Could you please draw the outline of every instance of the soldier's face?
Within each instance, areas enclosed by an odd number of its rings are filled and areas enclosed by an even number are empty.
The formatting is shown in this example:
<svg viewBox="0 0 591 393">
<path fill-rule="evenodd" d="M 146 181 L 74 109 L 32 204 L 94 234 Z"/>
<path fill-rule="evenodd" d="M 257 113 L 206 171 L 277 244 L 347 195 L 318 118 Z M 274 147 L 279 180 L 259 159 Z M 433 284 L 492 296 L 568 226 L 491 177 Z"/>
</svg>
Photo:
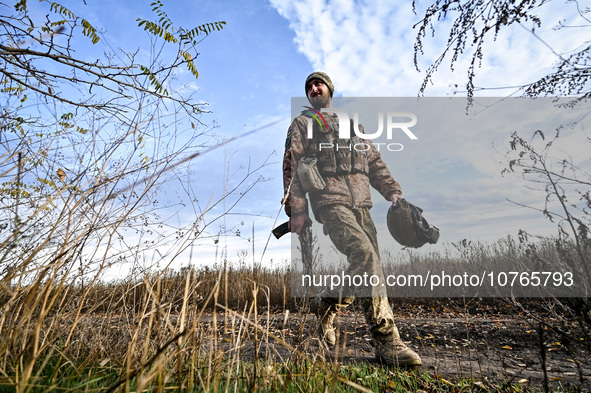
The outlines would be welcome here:
<svg viewBox="0 0 591 393">
<path fill-rule="evenodd" d="M 308 83 L 307 90 L 307 96 L 309 101 L 315 109 L 327 108 L 330 107 L 331 100 L 330 91 L 328 87 L 321 80 L 317 79 L 313 79 Z"/>
</svg>

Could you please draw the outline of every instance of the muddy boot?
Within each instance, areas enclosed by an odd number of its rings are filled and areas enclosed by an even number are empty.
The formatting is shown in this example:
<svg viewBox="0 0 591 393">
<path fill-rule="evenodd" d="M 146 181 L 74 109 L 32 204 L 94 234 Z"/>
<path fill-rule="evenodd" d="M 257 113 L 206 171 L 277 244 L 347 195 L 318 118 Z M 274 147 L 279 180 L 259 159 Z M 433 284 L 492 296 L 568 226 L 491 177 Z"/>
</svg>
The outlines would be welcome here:
<svg viewBox="0 0 591 393">
<path fill-rule="evenodd" d="M 318 325 L 317 331 L 319 336 L 327 345 L 332 346 L 336 345 L 336 333 L 333 324 L 336 313 L 326 301 L 321 298 L 317 297 L 310 299 L 310 312 L 316 314 Z"/>
<path fill-rule="evenodd" d="M 384 342 L 379 342 L 375 340 L 372 340 L 374 345 L 376 358 L 383 363 L 393 366 L 417 366 L 422 364 L 421 360 L 418 354 L 405 345 L 399 337 L 398 338 Z"/>
</svg>

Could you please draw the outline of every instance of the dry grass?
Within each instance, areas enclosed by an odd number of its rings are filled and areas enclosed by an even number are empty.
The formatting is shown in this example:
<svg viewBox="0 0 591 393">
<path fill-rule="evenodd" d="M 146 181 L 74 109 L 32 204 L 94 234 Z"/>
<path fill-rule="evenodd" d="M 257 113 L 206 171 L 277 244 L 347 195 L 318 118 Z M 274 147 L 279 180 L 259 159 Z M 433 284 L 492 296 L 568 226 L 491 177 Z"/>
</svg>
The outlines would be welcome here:
<svg viewBox="0 0 591 393">
<path fill-rule="evenodd" d="M 20 392 L 35 391 L 161 391 L 170 389 L 184 391 L 303 391 L 356 387 L 364 391 L 363 387 L 345 377 L 348 367 L 337 367 L 320 357 L 310 357 L 285 340 L 285 335 L 274 334 L 269 328 L 271 305 L 294 306 L 295 299 L 287 300 L 288 289 L 284 272 L 247 271 L 201 272 L 185 270 L 184 274 L 170 274 L 145 278 L 141 281 L 106 285 L 99 284 L 83 289 L 74 285 L 56 285 L 51 282 L 11 288 L 2 306 L 1 335 L 0 386 Z M 272 348 L 280 347 L 290 353 L 289 358 L 279 362 Z M 256 349 L 245 356 L 246 340 L 254 343 Z M 254 279 L 265 281 L 270 285 L 258 285 Z M 238 311 L 232 311 L 229 304 L 236 304 Z"/>
<path fill-rule="evenodd" d="M 56 274 L 61 265 L 56 265 L 35 276 L 29 275 L 27 284 L 8 285 L 4 282 L 0 312 L 0 385 L 19 392 L 38 391 L 161 391 L 165 390 L 200 391 L 286 391 L 363 390 L 397 381 L 394 387 L 431 386 L 434 391 L 445 390 L 444 384 L 432 382 L 427 375 L 418 376 L 399 371 L 392 372 L 369 365 L 344 365 L 320 356 L 311 356 L 299 347 L 309 336 L 309 332 L 289 332 L 270 329 L 269 325 L 277 311 L 286 316 L 304 305 L 304 300 L 290 297 L 290 270 L 220 268 L 216 271 L 209 269 L 184 269 L 180 272 L 166 271 L 139 279 L 102 284 L 97 278 L 92 285 L 82 286 L 68 276 Z M 437 307 L 444 303 L 449 307 L 454 303 L 433 299 L 419 300 L 426 307 Z M 376 375 L 375 384 L 357 381 L 359 372 Z M 247 341 L 254 344 L 254 348 L 244 345 Z"/>
</svg>

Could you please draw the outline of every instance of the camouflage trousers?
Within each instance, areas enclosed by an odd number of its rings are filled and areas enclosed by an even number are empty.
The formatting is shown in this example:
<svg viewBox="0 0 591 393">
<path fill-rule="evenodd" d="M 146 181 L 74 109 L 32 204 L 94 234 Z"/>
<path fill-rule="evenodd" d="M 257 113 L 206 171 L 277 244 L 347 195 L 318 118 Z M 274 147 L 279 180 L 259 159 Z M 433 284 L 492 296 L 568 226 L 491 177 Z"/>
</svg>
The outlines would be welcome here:
<svg viewBox="0 0 591 393">
<path fill-rule="evenodd" d="M 341 205 L 331 205 L 319 209 L 318 216 L 322 223 L 324 232 L 328 235 L 336 248 L 347 257 L 348 266 L 343 275 L 348 276 L 378 276 L 380 284 L 375 286 L 370 285 L 345 288 L 326 288 L 318 295 L 331 305 L 331 309 L 336 312 L 346 307 L 354 301 L 355 297 L 359 297 L 364 315 L 373 339 L 380 342 L 385 342 L 399 338 L 399 333 L 394 321 L 393 313 L 388 301 L 386 287 L 378 249 L 376 230 L 368 208 L 354 209 Z"/>
</svg>

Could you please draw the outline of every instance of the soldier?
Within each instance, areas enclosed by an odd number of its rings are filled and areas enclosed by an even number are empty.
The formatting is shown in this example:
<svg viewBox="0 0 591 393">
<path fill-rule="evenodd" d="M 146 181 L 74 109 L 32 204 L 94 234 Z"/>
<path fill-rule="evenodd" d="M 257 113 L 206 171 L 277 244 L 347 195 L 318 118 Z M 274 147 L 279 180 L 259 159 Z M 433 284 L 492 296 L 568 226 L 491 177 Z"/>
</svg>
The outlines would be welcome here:
<svg viewBox="0 0 591 393">
<path fill-rule="evenodd" d="M 302 157 L 309 156 L 311 151 L 317 159 L 317 168 L 326 186 L 321 190 L 308 193 L 312 210 L 316 219 L 323 225 L 323 229 L 338 250 L 346 255 L 348 263 L 347 275 L 377 275 L 384 284 L 384 278 L 378 249 L 375 226 L 369 212 L 372 206 L 369 185 L 373 186 L 383 197 L 394 205 L 402 199 L 400 186 L 394 179 L 370 140 L 362 140 L 355 136 L 342 144 L 366 143 L 370 146 L 367 151 L 323 149 L 318 149 L 319 143 L 338 145 L 338 117 L 333 113 L 322 112 L 329 126 L 314 129 L 314 139 L 307 139 L 307 127 L 308 119 L 304 114 L 296 117 L 289 128 L 283 164 L 284 191 L 290 194 L 285 209 L 289 219 L 290 230 L 299 234 L 305 226 L 311 225 L 306 194 L 297 173 L 297 167 Z M 379 285 L 365 288 L 360 300 L 377 358 L 390 365 L 407 366 L 421 365 L 421 358 L 401 341 L 388 300 L 385 286 Z M 343 288 L 326 288 L 310 301 L 310 311 L 316 314 L 318 321 L 318 333 L 327 345 L 334 346 L 337 341 L 333 323 L 337 312 L 352 303 L 357 292 L 343 292 Z M 312 72 L 305 81 L 306 96 L 313 107 L 319 111 L 323 108 L 331 108 L 334 86 L 328 75 L 322 72 Z"/>
</svg>

